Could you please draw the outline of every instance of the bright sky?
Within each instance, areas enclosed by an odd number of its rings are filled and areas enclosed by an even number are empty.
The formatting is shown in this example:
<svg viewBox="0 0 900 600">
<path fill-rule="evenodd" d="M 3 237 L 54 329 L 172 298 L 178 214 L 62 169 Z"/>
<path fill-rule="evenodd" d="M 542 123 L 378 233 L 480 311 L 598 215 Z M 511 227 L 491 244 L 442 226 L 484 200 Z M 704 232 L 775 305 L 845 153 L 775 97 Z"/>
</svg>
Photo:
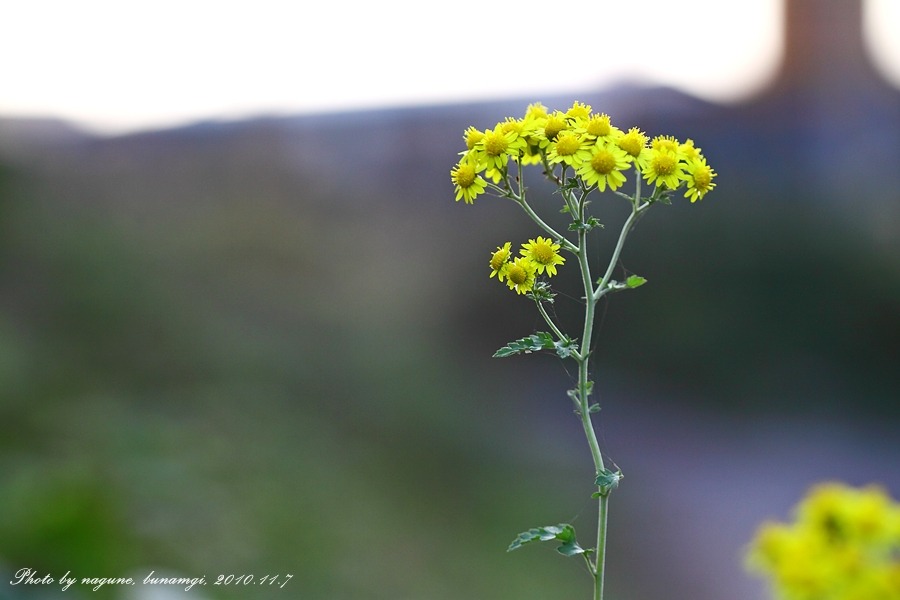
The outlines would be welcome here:
<svg viewBox="0 0 900 600">
<path fill-rule="evenodd" d="M 237 118 L 255 115 L 301 113 L 472 100 L 593 90 L 624 79 L 667 83 L 710 100 L 731 101 L 755 92 L 773 75 L 781 50 L 781 1 L 725 2 L 721 0 L 568 0 L 561 10 L 539 0 L 461 0 L 412 4 L 398 0 L 254 1 L 202 0 L 19 0 L 0 5 L 0 116 L 63 117 L 98 131 L 110 133 L 178 124 L 205 118 Z"/>
</svg>

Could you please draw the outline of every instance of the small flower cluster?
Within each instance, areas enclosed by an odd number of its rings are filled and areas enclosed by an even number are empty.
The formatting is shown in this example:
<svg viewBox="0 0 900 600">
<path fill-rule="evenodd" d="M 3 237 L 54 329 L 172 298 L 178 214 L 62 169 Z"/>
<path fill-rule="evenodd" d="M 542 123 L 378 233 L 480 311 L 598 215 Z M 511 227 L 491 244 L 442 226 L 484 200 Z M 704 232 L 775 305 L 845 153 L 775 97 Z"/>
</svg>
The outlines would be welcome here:
<svg viewBox="0 0 900 600">
<path fill-rule="evenodd" d="M 750 547 L 748 562 L 749 568 L 770 576 L 778 600 L 897 600 L 900 596 L 900 504 L 893 503 L 888 495 L 878 487 L 855 489 L 838 484 L 824 484 L 814 488 L 795 509 L 796 520 L 793 524 L 767 523 L 760 528 Z"/>
<path fill-rule="evenodd" d="M 530 105 L 521 119 L 509 118 L 484 131 L 469 127 L 464 134 L 466 149 L 450 173 L 457 199 L 470 204 L 490 187 L 489 179 L 495 186 L 508 178 L 510 162 L 520 165 L 541 164 L 548 174 L 558 165 L 571 169 L 586 189 L 616 190 L 627 181 L 624 172 L 633 166 L 647 182 L 670 191 L 685 188 L 684 196 L 693 202 L 702 198 L 716 186 L 713 180 L 716 174 L 690 139 L 682 143 L 670 136 L 658 136 L 651 139 L 635 126 L 626 131 L 614 127 L 608 114 L 593 114 L 590 106 L 576 102 L 566 111 L 549 111 L 540 103 Z"/>
<path fill-rule="evenodd" d="M 533 291 L 537 280 L 537 276 L 545 273 L 549 277 L 557 274 L 556 266 L 564 263 L 565 259 L 559 253 L 560 245 L 549 239 L 539 236 L 535 239 L 531 239 L 526 243 L 522 244 L 519 256 L 512 256 L 511 242 L 507 242 L 498 248 L 492 255 L 490 261 L 491 277 L 496 276 L 500 282 L 506 282 L 507 286 L 519 294 L 523 294 Z"/>
</svg>

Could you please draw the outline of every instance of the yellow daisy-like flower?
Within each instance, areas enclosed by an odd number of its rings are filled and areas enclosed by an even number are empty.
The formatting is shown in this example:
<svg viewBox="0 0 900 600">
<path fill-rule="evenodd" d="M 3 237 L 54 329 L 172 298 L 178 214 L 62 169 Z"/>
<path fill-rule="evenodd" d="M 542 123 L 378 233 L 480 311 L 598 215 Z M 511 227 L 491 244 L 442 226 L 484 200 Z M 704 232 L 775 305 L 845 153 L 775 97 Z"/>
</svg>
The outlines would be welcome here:
<svg viewBox="0 0 900 600">
<path fill-rule="evenodd" d="M 605 190 L 607 186 L 612 190 L 616 190 L 624 184 L 626 180 L 624 173 L 630 166 L 628 154 L 617 145 L 609 144 L 600 144 L 594 147 L 590 160 L 584 162 L 577 172 L 587 186 L 596 185 L 601 192 Z"/>
<path fill-rule="evenodd" d="M 463 199 L 465 203 L 472 204 L 477 196 L 485 192 L 486 182 L 478 173 L 476 163 L 470 159 L 464 158 L 450 171 L 451 179 L 455 187 L 456 196 L 455 197 L 456 201 Z"/>
<path fill-rule="evenodd" d="M 531 239 L 522 245 L 520 252 L 521 255 L 533 263 L 538 274 L 546 272 L 549 277 L 557 274 L 556 265 L 562 265 L 566 259 L 559 254 L 560 244 L 554 242 L 550 239 L 539 236 L 535 239 Z"/>
<path fill-rule="evenodd" d="M 495 169 L 500 170 L 504 169 L 511 154 L 515 154 L 524 144 L 524 140 L 520 139 L 514 131 L 504 131 L 501 123 L 497 124 L 494 129 L 485 130 L 483 138 L 476 144 L 473 150 L 477 159 L 480 169 Z"/>
<path fill-rule="evenodd" d="M 591 106 L 577 101 L 575 101 L 571 107 L 566 111 L 566 116 L 578 120 L 584 120 L 588 119 L 591 112 Z"/>
<path fill-rule="evenodd" d="M 520 294 L 524 294 L 532 290 L 535 284 L 537 267 L 532 261 L 525 257 L 517 257 L 511 262 L 507 264 L 505 276 L 508 287 Z"/>
<path fill-rule="evenodd" d="M 761 526 L 748 550 L 747 567 L 769 577 L 778 598 L 819 598 L 831 600 L 884 600 L 900 598 L 900 504 L 895 503 L 882 488 L 874 486 L 856 489 L 837 483 L 826 483 L 813 488 L 795 510 L 795 521 L 787 524 L 767 523 Z"/>
<path fill-rule="evenodd" d="M 526 120 L 531 119 L 539 119 L 546 118 L 549 114 L 543 104 L 539 102 L 529 104 L 526 110 L 525 117 Z"/>
<path fill-rule="evenodd" d="M 484 138 L 484 133 L 473 126 L 469 126 L 465 131 L 463 137 L 468 151 L 471 151 L 476 145 L 479 142 Z"/>
<path fill-rule="evenodd" d="M 512 132 L 516 134 L 516 138 L 523 135 L 524 120 L 508 117 L 499 124 L 500 130 L 505 133 Z"/>
<path fill-rule="evenodd" d="M 497 276 L 498 280 L 502 282 L 506 276 L 506 271 L 509 264 L 509 260 L 511 256 L 511 242 L 506 242 L 503 246 L 499 246 L 495 252 L 491 255 L 490 264 L 491 271 L 490 278 Z"/>
<path fill-rule="evenodd" d="M 687 182 L 687 188 L 685 193 L 685 197 L 690 199 L 692 203 L 702 198 L 717 185 L 712 181 L 716 174 L 712 168 L 708 166 L 704 157 L 698 155 L 698 157 L 688 161 L 685 170 L 683 177 Z"/>
<path fill-rule="evenodd" d="M 540 146 L 543 149 L 547 148 L 551 143 L 555 141 L 559 133 L 567 129 L 569 125 L 565 115 L 558 111 L 556 111 L 540 121 L 541 129 L 537 132 Z"/>
<path fill-rule="evenodd" d="M 616 143 L 621 149 L 625 151 L 631 161 L 641 166 L 644 161 L 648 153 L 647 146 L 648 137 L 636 127 L 632 127 L 628 132 L 623 134 L 616 139 Z"/>
<path fill-rule="evenodd" d="M 584 133 L 592 139 L 603 141 L 609 140 L 621 135 L 622 132 L 611 124 L 611 118 L 606 113 L 596 115 L 592 115 L 576 130 L 580 133 Z"/>
<path fill-rule="evenodd" d="M 684 177 L 683 165 L 675 151 L 666 149 L 650 149 L 648 158 L 641 167 L 641 171 L 645 180 L 651 184 L 673 190 L 678 188 Z"/>
<path fill-rule="evenodd" d="M 533 136 L 534 128 L 533 121 L 524 119 L 516 119 L 509 117 L 498 125 L 504 133 L 514 133 L 515 137 L 510 146 L 510 157 L 514 160 L 523 162 L 523 164 L 530 164 L 540 162 L 540 157 L 535 162 L 532 158 L 533 154 L 530 147 L 529 136 Z"/>
<path fill-rule="evenodd" d="M 660 135 L 653 138 L 650 144 L 651 149 L 656 150 L 665 150 L 674 152 L 678 152 L 681 144 L 672 136 L 664 136 Z"/>
<path fill-rule="evenodd" d="M 562 131 L 557 136 L 555 141 L 549 144 L 549 148 L 546 154 L 549 164 L 563 163 L 577 168 L 586 160 L 590 158 L 590 152 L 588 144 L 580 135 L 570 131 Z"/>
<path fill-rule="evenodd" d="M 690 161 L 694 159 L 700 158 L 702 154 L 699 148 L 695 147 L 694 143 L 692 139 L 687 139 L 685 142 L 680 144 L 678 148 L 678 153 L 682 160 L 686 161 Z"/>
<path fill-rule="evenodd" d="M 521 120 L 521 130 L 519 135 L 524 140 L 524 145 L 519 155 L 518 159 L 523 165 L 536 164 L 540 164 L 542 159 L 540 149 L 540 145 L 543 135 L 544 122 L 547 117 L 546 111 L 542 105 L 538 104 L 536 109 L 534 104 L 532 105 Z"/>
</svg>

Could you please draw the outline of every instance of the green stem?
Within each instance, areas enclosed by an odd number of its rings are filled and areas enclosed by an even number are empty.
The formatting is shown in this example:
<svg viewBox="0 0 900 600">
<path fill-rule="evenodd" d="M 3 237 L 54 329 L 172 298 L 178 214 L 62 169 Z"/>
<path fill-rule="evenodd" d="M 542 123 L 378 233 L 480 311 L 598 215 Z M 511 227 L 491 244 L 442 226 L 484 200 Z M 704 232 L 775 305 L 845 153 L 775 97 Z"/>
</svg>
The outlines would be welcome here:
<svg viewBox="0 0 900 600">
<path fill-rule="evenodd" d="M 546 310 L 541 301 L 537 300 L 536 304 L 539 312 L 558 339 L 562 341 L 568 337 L 559 329 Z M 577 352 L 572 355 L 575 360 L 580 360 L 581 356 Z"/>
<path fill-rule="evenodd" d="M 564 236 L 559 233 L 546 223 L 539 217 L 525 200 L 524 197 L 514 197 L 513 199 L 522 207 L 531 219 L 555 239 L 559 240 L 563 247 L 570 252 L 577 252 L 577 247 Z"/>
<path fill-rule="evenodd" d="M 592 421 L 588 397 L 590 392 L 589 375 L 589 360 L 596 304 L 603 295 L 610 290 L 611 277 L 620 257 L 627 236 L 640 216 L 649 208 L 651 202 L 641 203 L 641 182 L 638 174 L 634 198 L 631 199 L 632 211 L 624 223 L 605 273 L 596 290 L 594 289 L 587 257 L 586 230 L 579 230 L 577 253 L 585 291 L 585 319 L 579 363 L 578 394 L 582 424 L 590 447 L 597 475 L 606 470 Z M 591 570 L 594 581 L 594 600 L 602 600 L 605 581 L 605 564 L 608 515 L 609 490 L 601 490 L 598 499 L 597 541 L 593 566 Z M 585 204 L 583 195 L 579 207 L 578 219 L 584 222 Z"/>
<path fill-rule="evenodd" d="M 635 195 L 632 201 L 632 212 L 623 224 L 617 243 L 605 273 L 597 288 L 593 293 L 594 300 L 599 300 L 604 294 L 608 292 L 613 272 L 618 262 L 627 236 L 637 221 L 651 205 L 649 201 L 640 205 L 640 177 L 638 176 Z"/>
<path fill-rule="evenodd" d="M 609 494 L 599 496 L 599 501 L 598 520 L 597 543 L 594 576 L 594 600 L 602 600 L 605 580 L 605 563 L 606 547 L 608 506 Z"/>
<path fill-rule="evenodd" d="M 577 245 L 562 236 L 540 218 L 525 201 L 525 190 L 521 185 L 521 168 L 519 174 L 519 194 L 512 192 L 507 179 L 506 196 L 516 201 L 535 223 L 560 242 L 569 251 L 576 254 L 583 282 L 585 306 L 584 319 L 580 351 L 572 355 L 578 364 L 578 379 L 575 397 L 579 414 L 592 456 L 597 477 L 606 471 L 599 443 L 593 426 L 589 398 L 592 388 L 589 365 L 596 306 L 601 297 L 611 290 L 611 277 L 618 263 L 627 236 L 639 218 L 654 203 L 656 192 L 642 205 L 640 177 L 638 173 L 635 194 L 630 199 L 632 210 L 623 225 L 605 273 L 595 290 L 588 259 L 587 228 L 577 227 Z M 602 600 L 604 590 L 609 491 L 598 484 L 598 508 L 597 543 L 593 558 L 585 557 L 588 569 L 594 581 L 594 600 Z M 591 190 L 583 190 L 579 198 L 574 197 L 570 190 L 562 189 L 563 196 L 570 213 L 577 223 L 585 223 L 586 197 Z M 538 310 L 553 332 L 560 340 L 566 337 L 553 321 L 541 302 L 537 301 Z M 565 171 L 563 171 L 563 181 L 555 180 L 563 188 Z"/>
<path fill-rule="evenodd" d="M 595 466 L 595 476 L 599 475 L 605 468 L 598 440 L 592 423 L 589 398 L 591 387 L 589 376 L 589 362 L 595 312 L 597 301 L 594 292 L 589 262 L 588 263 L 587 232 L 584 228 L 578 231 L 578 246 L 577 255 L 583 282 L 585 297 L 585 317 L 581 343 L 581 355 L 578 361 L 578 387 L 579 413 Z M 606 512 L 607 497 L 600 496 L 600 518 L 598 528 L 595 562 L 591 571 L 594 581 L 594 600 L 602 600 L 605 570 Z M 577 218 L 583 222 L 585 214 L 585 199 L 582 195 Z"/>
</svg>

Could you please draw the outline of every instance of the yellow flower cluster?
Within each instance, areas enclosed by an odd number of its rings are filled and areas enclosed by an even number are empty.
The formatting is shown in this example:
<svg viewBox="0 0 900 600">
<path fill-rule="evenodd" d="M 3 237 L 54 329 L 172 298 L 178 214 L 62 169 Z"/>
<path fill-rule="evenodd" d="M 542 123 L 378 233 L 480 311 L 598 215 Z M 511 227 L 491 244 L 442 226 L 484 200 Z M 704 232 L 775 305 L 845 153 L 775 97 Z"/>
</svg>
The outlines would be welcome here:
<svg viewBox="0 0 900 600">
<path fill-rule="evenodd" d="M 748 551 L 748 567 L 770 577 L 776 597 L 781 600 L 900 600 L 900 504 L 894 503 L 882 489 L 872 486 L 857 490 L 834 482 L 815 487 L 795 509 L 796 519 L 793 524 L 766 523 L 761 526 Z"/>
<path fill-rule="evenodd" d="M 496 276 L 500 282 L 505 282 L 509 288 L 520 294 L 524 294 L 533 290 L 539 274 L 546 273 L 548 277 L 557 274 L 556 266 L 564 263 L 565 259 L 559 254 L 560 244 L 555 243 L 550 239 L 539 236 L 535 239 L 531 239 L 521 247 L 520 256 L 512 256 L 511 242 L 507 242 L 498 248 L 491 256 L 490 263 L 491 272 L 490 277 Z"/>
<path fill-rule="evenodd" d="M 586 189 L 616 190 L 626 182 L 624 172 L 633 166 L 648 183 L 670 190 L 685 189 L 685 196 L 693 202 L 702 198 L 715 187 L 714 179 L 716 174 L 690 139 L 682 143 L 670 136 L 661 136 L 651 139 L 634 126 L 626 132 L 614 126 L 607 114 L 593 114 L 590 106 L 576 102 L 566 111 L 549 111 L 540 103 L 530 105 L 521 119 L 509 118 L 484 131 L 469 127 L 463 135 L 467 149 L 461 153 L 461 159 L 450 172 L 457 199 L 470 203 L 489 188 L 488 179 L 496 185 L 508 178 L 510 162 L 520 165 L 539 164 L 549 173 L 557 166 L 569 167 Z"/>
</svg>

